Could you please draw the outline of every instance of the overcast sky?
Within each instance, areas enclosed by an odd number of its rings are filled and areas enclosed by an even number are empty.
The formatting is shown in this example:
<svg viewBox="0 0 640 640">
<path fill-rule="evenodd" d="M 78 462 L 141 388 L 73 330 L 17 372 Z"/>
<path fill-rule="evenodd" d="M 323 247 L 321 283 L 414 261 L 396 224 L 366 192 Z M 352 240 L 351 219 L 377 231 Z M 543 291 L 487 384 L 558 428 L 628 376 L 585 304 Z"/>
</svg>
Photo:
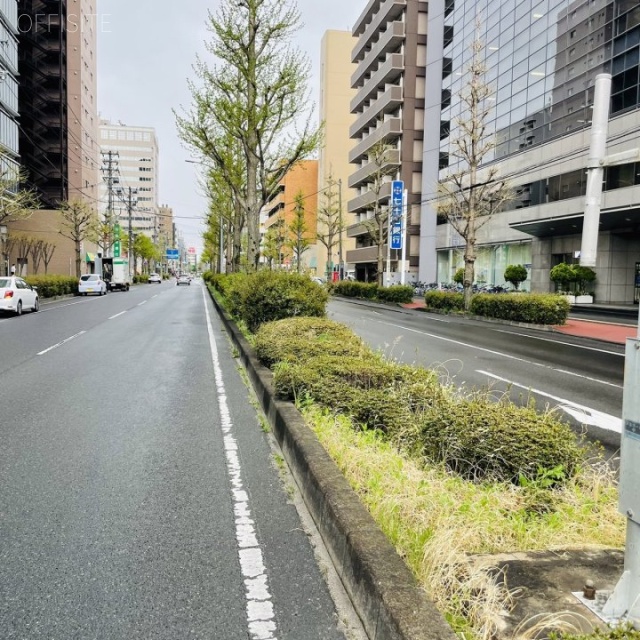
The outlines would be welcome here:
<svg viewBox="0 0 640 640">
<path fill-rule="evenodd" d="M 184 162 L 191 156 L 178 139 L 172 109 L 189 108 L 190 100 L 186 79 L 193 76 L 192 66 L 197 54 L 207 57 L 203 43 L 210 35 L 206 29 L 207 11 L 215 12 L 222 0 L 98 0 L 98 105 L 101 117 L 131 125 L 155 127 L 159 141 L 160 153 L 159 202 L 173 207 L 177 225 L 183 232 L 187 246 L 201 247 L 202 219 L 206 214 L 206 200 L 198 193 L 198 166 Z M 311 59 L 313 78 L 312 90 L 314 101 L 318 101 L 318 83 L 320 44 L 323 33 L 329 29 L 349 30 L 369 0 L 297 0 L 304 25 L 295 42 Z"/>
</svg>

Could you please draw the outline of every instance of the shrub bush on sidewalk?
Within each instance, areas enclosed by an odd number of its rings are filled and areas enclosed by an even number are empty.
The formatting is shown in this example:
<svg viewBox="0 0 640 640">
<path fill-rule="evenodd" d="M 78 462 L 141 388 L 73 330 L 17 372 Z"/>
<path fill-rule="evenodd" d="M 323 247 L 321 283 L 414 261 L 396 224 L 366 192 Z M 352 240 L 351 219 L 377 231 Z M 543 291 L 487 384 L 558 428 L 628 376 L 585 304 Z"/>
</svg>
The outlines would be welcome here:
<svg viewBox="0 0 640 640">
<path fill-rule="evenodd" d="M 32 286 L 36 287 L 38 291 L 38 295 L 42 298 L 48 298 L 77 293 L 78 287 L 78 279 L 70 276 L 54 275 L 32 275 L 26 277 L 25 281 Z"/>
</svg>

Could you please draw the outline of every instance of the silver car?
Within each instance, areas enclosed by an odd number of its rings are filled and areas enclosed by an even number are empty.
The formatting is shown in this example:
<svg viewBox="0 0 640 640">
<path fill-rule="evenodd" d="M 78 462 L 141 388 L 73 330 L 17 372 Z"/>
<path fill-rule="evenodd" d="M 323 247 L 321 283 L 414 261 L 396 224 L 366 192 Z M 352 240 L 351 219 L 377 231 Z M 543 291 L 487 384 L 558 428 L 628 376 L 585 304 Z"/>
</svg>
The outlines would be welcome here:
<svg viewBox="0 0 640 640">
<path fill-rule="evenodd" d="M 5 277 L 0 277 L 0 311 L 8 311 L 20 316 L 24 310 L 29 309 L 36 313 L 39 309 L 39 297 L 36 288 L 30 285 L 20 277 L 14 276 L 9 276 Z"/>
</svg>

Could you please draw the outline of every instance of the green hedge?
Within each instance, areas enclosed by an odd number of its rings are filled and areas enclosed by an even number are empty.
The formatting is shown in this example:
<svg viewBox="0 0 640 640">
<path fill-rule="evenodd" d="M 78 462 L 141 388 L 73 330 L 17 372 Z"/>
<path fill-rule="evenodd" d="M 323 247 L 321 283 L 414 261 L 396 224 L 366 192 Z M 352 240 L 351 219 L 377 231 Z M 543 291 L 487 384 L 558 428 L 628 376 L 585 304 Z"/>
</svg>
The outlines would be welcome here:
<svg viewBox="0 0 640 640">
<path fill-rule="evenodd" d="M 369 351 L 368 347 L 346 326 L 325 318 L 313 317 L 306 318 L 285 319 L 268 323 L 261 326 L 256 335 L 254 344 L 258 358 L 266 367 L 271 367 L 278 362 L 301 362 L 315 356 L 324 354 L 328 355 L 357 356 Z"/>
<path fill-rule="evenodd" d="M 37 288 L 39 297 L 44 298 L 48 298 L 77 293 L 78 285 L 78 280 L 76 277 L 57 275 L 32 275 L 25 278 L 26 283 Z"/>
<path fill-rule="evenodd" d="M 322 317 L 326 316 L 326 306 L 328 299 L 328 294 L 324 287 L 313 281 L 305 275 L 280 271 L 269 271 L 265 270 L 250 274 L 228 274 L 207 276 L 207 280 L 224 298 L 227 309 L 231 315 L 243 321 L 251 332 L 255 332 L 263 323 L 281 319 L 301 316 Z"/>
<path fill-rule="evenodd" d="M 473 297 L 471 307 L 471 313 L 476 315 L 520 322 L 548 325 L 560 325 L 566 322 L 570 308 L 569 304 L 565 297 L 553 294 L 478 294 Z"/>
<path fill-rule="evenodd" d="M 425 304 L 428 309 L 439 310 L 448 312 L 464 310 L 464 297 L 462 293 L 439 291 L 427 291 L 424 295 Z"/>
<path fill-rule="evenodd" d="M 376 300 L 383 302 L 404 303 L 410 303 L 413 299 L 413 287 L 406 285 L 393 285 L 389 287 L 380 287 L 375 283 L 366 283 L 355 281 L 348 281 L 346 280 L 333 283 L 330 289 L 332 294 L 340 295 L 346 297 L 352 297 L 361 299 Z"/>
<path fill-rule="evenodd" d="M 256 342 L 260 360 L 273 368 L 275 390 L 278 397 L 290 400 L 310 399 L 331 410 L 349 415 L 360 428 L 379 430 L 399 446 L 423 459 L 445 465 L 452 471 L 470 480 L 510 481 L 518 484 L 523 477 L 534 481 L 547 471 L 553 470 L 558 483 L 574 474 L 583 458 L 581 443 L 569 427 L 549 413 L 537 413 L 533 407 L 522 407 L 506 401 L 497 402 L 488 393 L 462 397 L 455 389 L 440 385 L 436 372 L 388 361 L 367 347 L 345 327 L 328 320 L 301 318 L 266 324 L 257 332 Z"/>
<path fill-rule="evenodd" d="M 564 324 L 568 316 L 570 306 L 565 297 L 554 294 L 536 294 L 517 293 L 513 294 L 473 294 L 470 312 L 475 315 L 519 322 L 548 325 Z M 427 291 L 424 296 L 426 309 L 450 312 L 462 312 L 464 308 L 464 297 L 463 293 L 441 291 Z"/>
</svg>

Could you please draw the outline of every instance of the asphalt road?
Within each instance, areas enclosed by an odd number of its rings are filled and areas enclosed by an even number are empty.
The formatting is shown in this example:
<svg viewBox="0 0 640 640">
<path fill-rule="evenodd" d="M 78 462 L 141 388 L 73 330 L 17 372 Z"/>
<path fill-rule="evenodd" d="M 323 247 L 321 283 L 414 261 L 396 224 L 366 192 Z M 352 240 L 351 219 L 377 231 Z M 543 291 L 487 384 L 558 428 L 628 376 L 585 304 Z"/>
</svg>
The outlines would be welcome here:
<svg viewBox="0 0 640 640">
<path fill-rule="evenodd" d="M 624 346 L 602 343 L 551 332 L 435 314 L 389 306 L 332 299 L 329 305 L 330 318 L 348 325 L 374 348 L 397 360 L 437 369 L 443 381 L 467 388 L 491 388 L 497 396 L 506 392 L 513 401 L 524 402 L 533 397 L 538 407 L 555 407 L 578 430 L 585 429 L 589 436 L 603 443 L 610 454 L 616 452 L 620 445 L 624 358 Z"/>
<path fill-rule="evenodd" d="M 43 306 L 40 313 L 0 319 L 0 637 L 4 640 L 242 639 L 337 640 L 346 636 L 308 534 L 291 499 L 292 492 L 278 465 L 224 333 L 201 284 L 178 288 L 172 283 L 140 286 L 100 298 L 70 298 Z"/>
</svg>

